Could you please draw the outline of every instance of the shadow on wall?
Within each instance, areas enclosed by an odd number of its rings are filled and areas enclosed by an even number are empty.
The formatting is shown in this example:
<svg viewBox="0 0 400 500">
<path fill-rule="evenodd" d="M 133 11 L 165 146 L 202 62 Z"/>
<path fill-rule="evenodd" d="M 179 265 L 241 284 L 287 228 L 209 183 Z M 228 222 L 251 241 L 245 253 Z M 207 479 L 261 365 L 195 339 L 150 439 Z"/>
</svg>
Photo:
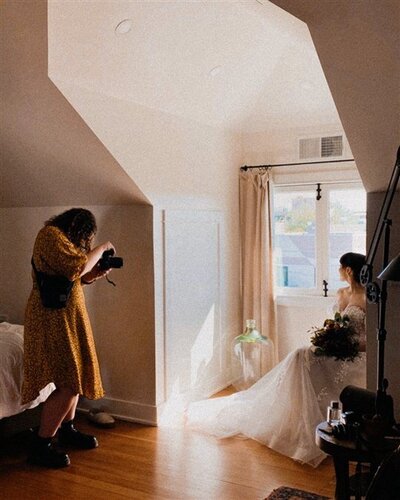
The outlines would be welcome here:
<svg viewBox="0 0 400 500">
<path fill-rule="evenodd" d="M 118 255 L 124 258 L 124 267 L 111 271 L 110 279 L 116 283 L 115 288 L 104 279 L 91 286 L 86 287 L 85 292 L 99 357 L 101 370 L 107 398 L 139 402 L 155 405 L 155 335 L 154 312 L 154 273 L 152 243 L 152 207 L 134 204 L 132 206 L 95 207 L 94 211 L 99 228 L 96 237 L 98 243 L 109 240 L 114 244 Z"/>
<path fill-rule="evenodd" d="M 0 75 L 0 101 L 2 126 L 0 130 L 2 195 L 0 202 L 1 207 L 32 207 L 88 205 L 148 203 L 147 199 L 66 99 L 49 79 L 47 73 L 48 54 L 47 25 L 47 1 L 8 0 L 1 3 L 0 26 L 2 41 L 0 48 L 0 58 L 2 62 L 2 71 Z"/>
</svg>

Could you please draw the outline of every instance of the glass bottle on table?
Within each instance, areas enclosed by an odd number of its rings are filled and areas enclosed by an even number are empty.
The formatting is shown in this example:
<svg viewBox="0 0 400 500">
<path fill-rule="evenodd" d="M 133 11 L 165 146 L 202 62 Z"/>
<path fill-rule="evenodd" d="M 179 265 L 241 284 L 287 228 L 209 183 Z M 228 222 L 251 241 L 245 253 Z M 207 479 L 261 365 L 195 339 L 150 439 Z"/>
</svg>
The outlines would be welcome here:
<svg viewBox="0 0 400 500">
<path fill-rule="evenodd" d="M 327 409 L 327 423 L 330 425 L 339 423 L 339 422 L 341 418 L 341 412 L 340 405 L 338 401 L 331 401 L 331 402 Z"/>
</svg>

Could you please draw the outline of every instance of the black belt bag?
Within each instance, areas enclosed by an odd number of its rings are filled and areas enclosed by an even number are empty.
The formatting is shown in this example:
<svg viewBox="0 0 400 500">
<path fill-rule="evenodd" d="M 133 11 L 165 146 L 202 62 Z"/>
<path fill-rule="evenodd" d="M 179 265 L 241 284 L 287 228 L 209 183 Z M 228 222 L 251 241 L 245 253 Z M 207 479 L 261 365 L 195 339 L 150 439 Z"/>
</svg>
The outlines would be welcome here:
<svg viewBox="0 0 400 500">
<path fill-rule="evenodd" d="M 69 280 L 65 276 L 51 275 L 38 271 L 35 266 L 32 258 L 31 262 L 34 270 L 37 282 L 42 303 L 44 307 L 52 309 L 61 309 L 66 307 L 74 282 Z"/>
</svg>

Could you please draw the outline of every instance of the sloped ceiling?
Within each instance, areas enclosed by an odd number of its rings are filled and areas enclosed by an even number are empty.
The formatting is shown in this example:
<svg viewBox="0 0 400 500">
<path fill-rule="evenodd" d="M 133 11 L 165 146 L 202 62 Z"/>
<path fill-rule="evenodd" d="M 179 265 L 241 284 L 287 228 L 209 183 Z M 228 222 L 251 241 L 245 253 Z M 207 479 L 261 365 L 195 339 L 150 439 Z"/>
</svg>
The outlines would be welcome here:
<svg viewBox="0 0 400 500">
<path fill-rule="evenodd" d="M 258 0 L 202 1 L 173 1 L 159 2 L 112 0 L 68 2 L 64 0 L 52 0 L 49 4 L 49 73 L 54 82 L 77 86 L 128 102 L 135 103 L 208 125 L 246 132 L 260 132 L 273 126 L 282 128 L 340 122 L 308 30 L 306 25 L 270 3 L 261 4 Z M 115 30 L 119 22 L 129 19 L 131 23 L 131 31 L 119 35 Z"/>
<path fill-rule="evenodd" d="M 0 166 L 1 188 L 0 207 L 7 207 L 94 205 L 149 203 L 146 198 L 130 178 L 48 78 L 47 73 L 47 1 L 6 0 L 1 2 L 0 13 L 1 44 L 0 49 L 1 64 L 0 81 L 1 128 L 0 135 Z"/>
<path fill-rule="evenodd" d="M 367 191 L 384 191 L 388 185 L 396 158 L 396 153 L 400 143 L 400 2 L 396 0 L 386 0 L 382 2 L 374 0 L 320 0 L 316 1 L 304 0 L 270 0 L 275 4 L 307 23 L 340 117 L 344 129 L 365 187 Z"/>
<path fill-rule="evenodd" d="M 276 127 L 281 129 L 342 122 L 367 191 L 384 190 L 392 168 L 400 134 L 399 64 L 399 1 L 387 0 L 383 3 L 372 0 L 273 0 L 251 0 L 220 2 L 196 1 L 145 2 L 120 0 L 78 1 L 51 0 L 49 4 L 49 72 L 53 79 L 213 126 L 248 132 L 260 132 Z M 1 73 L 0 77 L 1 119 L 1 206 L 25 206 L 148 202 L 140 190 L 47 77 L 47 4 L 45 0 L 3 0 L 1 4 Z M 117 35 L 114 28 L 124 19 L 132 19 L 132 29 L 124 35 Z M 329 91 L 327 80 L 339 111 L 340 119 Z"/>
</svg>

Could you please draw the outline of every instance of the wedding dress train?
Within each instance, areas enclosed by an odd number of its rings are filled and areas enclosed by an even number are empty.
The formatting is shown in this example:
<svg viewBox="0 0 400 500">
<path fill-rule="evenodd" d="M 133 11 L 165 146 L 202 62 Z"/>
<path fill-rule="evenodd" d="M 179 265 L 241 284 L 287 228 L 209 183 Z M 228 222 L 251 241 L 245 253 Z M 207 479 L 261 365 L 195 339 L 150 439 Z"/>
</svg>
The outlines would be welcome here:
<svg viewBox="0 0 400 500">
<path fill-rule="evenodd" d="M 326 418 L 326 410 L 331 400 L 339 400 L 340 393 L 346 385 L 366 386 L 366 353 L 361 353 L 352 361 L 335 360 L 335 358 L 315 355 L 311 347 L 304 347 L 295 350 L 247 390 L 225 397 L 210 399 L 193 403 L 187 409 L 187 424 L 192 428 L 220 438 L 242 435 L 258 441 L 272 449 L 299 462 L 317 467 L 326 456 L 315 443 L 315 427 Z M 349 316 L 351 325 L 359 336 L 365 334 L 365 313 L 359 306 L 347 306 L 341 314 Z"/>
</svg>

